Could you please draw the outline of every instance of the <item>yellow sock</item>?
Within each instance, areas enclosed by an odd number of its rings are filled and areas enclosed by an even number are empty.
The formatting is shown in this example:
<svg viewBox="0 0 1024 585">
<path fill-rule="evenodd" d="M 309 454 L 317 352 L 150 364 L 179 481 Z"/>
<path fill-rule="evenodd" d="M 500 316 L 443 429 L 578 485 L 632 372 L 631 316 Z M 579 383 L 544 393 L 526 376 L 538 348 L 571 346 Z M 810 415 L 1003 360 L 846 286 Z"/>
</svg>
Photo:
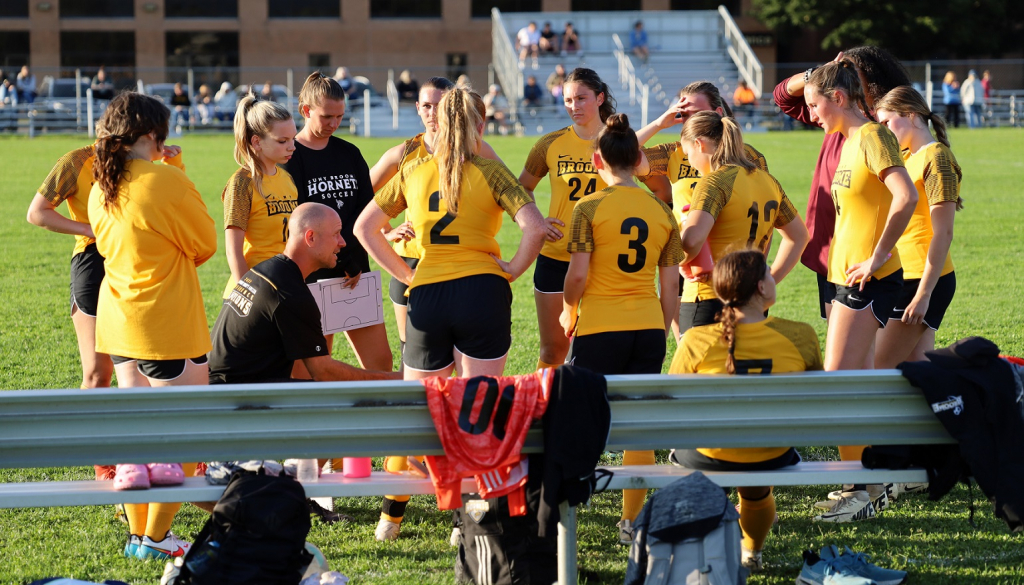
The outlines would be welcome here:
<svg viewBox="0 0 1024 585">
<path fill-rule="evenodd" d="M 643 506 L 647 494 L 647 490 L 641 489 L 633 489 L 631 490 L 623 490 L 623 504 L 622 519 L 629 519 L 631 522 L 636 520 Z M 624 451 L 623 456 L 623 466 L 636 465 L 651 465 L 655 464 L 655 454 L 652 449 L 651 451 Z"/>
<path fill-rule="evenodd" d="M 170 529 L 175 515 L 182 505 L 179 503 L 150 503 L 149 505 L 147 525 L 144 534 L 155 541 L 163 540 Z"/>
<path fill-rule="evenodd" d="M 331 469 L 333 473 L 343 473 L 343 458 L 330 458 L 331 464 Z"/>
<path fill-rule="evenodd" d="M 840 460 L 845 461 L 860 461 L 862 457 L 862 454 L 866 446 L 838 446 Z"/>
<path fill-rule="evenodd" d="M 761 551 L 765 541 L 771 529 L 776 513 L 776 506 L 773 493 L 769 492 L 767 496 L 758 500 L 752 500 L 744 499 L 740 494 L 740 518 L 739 522 L 743 533 L 742 546 L 751 551 Z"/>
<path fill-rule="evenodd" d="M 561 365 L 564 365 L 560 363 L 556 364 L 550 364 L 540 360 L 539 359 L 537 369 L 552 368 L 556 368 Z"/>
<path fill-rule="evenodd" d="M 144 534 L 147 526 L 148 512 L 149 504 L 144 503 L 142 504 L 124 504 L 126 520 L 128 521 L 129 533 L 136 536 L 140 536 Z"/>
<path fill-rule="evenodd" d="M 386 456 L 384 462 L 384 470 L 390 473 L 398 474 L 408 469 L 407 456 Z"/>
</svg>

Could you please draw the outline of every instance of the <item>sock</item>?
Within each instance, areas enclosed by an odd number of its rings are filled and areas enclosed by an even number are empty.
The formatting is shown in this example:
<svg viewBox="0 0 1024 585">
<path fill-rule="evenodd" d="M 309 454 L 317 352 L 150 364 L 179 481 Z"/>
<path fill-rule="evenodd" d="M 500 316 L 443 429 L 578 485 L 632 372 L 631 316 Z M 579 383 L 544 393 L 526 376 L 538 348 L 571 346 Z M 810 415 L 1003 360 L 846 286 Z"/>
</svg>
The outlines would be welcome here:
<svg viewBox="0 0 1024 585">
<path fill-rule="evenodd" d="M 155 541 L 160 541 L 164 539 L 169 531 L 175 515 L 182 505 L 179 503 L 149 503 L 148 518 L 144 535 Z"/>
<path fill-rule="evenodd" d="M 149 504 L 124 504 L 126 518 L 128 522 L 129 533 L 136 536 L 140 536 L 144 534 L 147 526 L 148 512 Z"/>
<path fill-rule="evenodd" d="M 771 529 L 776 512 L 776 505 L 773 492 L 769 492 L 767 496 L 756 500 L 746 499 L 740 494 L 740 518 L 739 522 L 743 533 L 742 546 L 750 551 L 759 551 L 763 549 L 764 543 Z"/>
<path fill-rule="evenodd" d="M 386 456 L 384 462 L 384 471 L 395 474 L 399 474 L 407 470 L 408 466 L 406 456 Z"/>
<path fill-rule="evenodd" d="M 406 495 L 386 495 L 382 503 L 382 507 L 381 518 L 396 523 L 401 523 L 403 519 L 404 515 L 410 496 Z"/>
<path fill-rule="evenodd" d="M 539 359 L 537 369 L 551 368 L 555 368 L 564 364 L 558 363 L 560 364 L 553 364 L 547 363 Z"/>
<path fill-rule="evenodd" d="M 622 519 L 627 519 L 634 523 L 642 508 L 647 494 L 647 490 L 641 489 L 634 489 L 630 490 L 623 490 L 623 504 Z M 655 454 L 652 449 L 651 451 L 624 451 L 623 456 L 623 466 L 636 465 L 651 465 L 655 464 Z"/>
<path fill-rule="evenodd" d="M 840 460 L 845 461 L 860 461 L 864 450 L 867 446 L 839 446 L 838 448 L 840 456 Z"/>
</svg>

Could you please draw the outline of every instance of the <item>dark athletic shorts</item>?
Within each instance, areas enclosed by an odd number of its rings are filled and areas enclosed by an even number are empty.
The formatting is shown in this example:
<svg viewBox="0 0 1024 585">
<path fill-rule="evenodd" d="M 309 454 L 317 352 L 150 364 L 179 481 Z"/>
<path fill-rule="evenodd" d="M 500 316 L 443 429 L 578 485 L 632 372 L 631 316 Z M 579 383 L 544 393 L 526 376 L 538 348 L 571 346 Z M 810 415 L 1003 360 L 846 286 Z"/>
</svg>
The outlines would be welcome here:
<svg viewBox="0 0 1024 585">
<path fill-rule="evenodd" d="M 901 294 L 903 287 L 903 271 L 901 269 L 881 279 L 872 279 L 867 282 L 863 291 L 859 290 L 859 285 L 849 287 L 836 284 L 836 296 L 832 302 L 841 304 L 855 311 L 859 311 L 870 308 L 880 327 L 884 328 Z"/>
<path fill-rule="evenodd" d="M 955 272 L 951 272 L 939 278 L 934 288 L 924 320 L 926 326 L 934 330 L 938 330 L 945 313 L 952 301 L 956 288 Z M 890 319 L 895 320 L 901 320 L 905 310 L 916 294 L 921 279 L 904 280 L 904 285 Z"/>
<path fill-rule="evenodd" d="M 577 336 L 573 340 L 568 361 L 570 365 L 580 366 L 604 375 L 633 374 L 660 374 L 666 351 L 665 331 L 661 329 L 646 329 L 648 330 L 606 332 Z"/>
<path fill-rule="evenodd" d="M 111 355 L 112 360 L 115 365 L 130 362 L 137 362 L 138 371 L 148 378 L 163 381 L 170 381 L 179 377 L 184 373 L 186 365 L 186 359 L 166 360 L 147 360 Z M 202 355 L 195 358 L 190 358 L 187 360 L 196 365 L 206 364 L 208 360 L 206 355 Z"/>
<path fill-rule="evenodd" d="M 88 245 L 83 251 L 72 258 L 70 273 L 71 280 L 70 287 L 70 303 L 73 311 L 75 306 L 85 315 L 96 318 L 99 289 L 105 275 L 104 258 L 98 253 L 95 243 Z"/>
<path fill-rule="evenodd" d="M 539 255 L 536 261 L 534 275 L 534 286 L 536 291 L 547 294 L 562 294 L 564 289 L 564 284 L 569 265 L 569 262 L 556 260 L 543 255 Z"/>
<path fill-rule="evenodd" d="M 716 298 L 693 302 L 680 302 L 678 323 L 680 336 L 687 330 L 691 328 L 716 323 L 715 317 L 723 308 L 722 302 Z"/>
<path fill-rule="evenodd" d="M 796 449 L 790 448 L 787 452 L 773 459 L 759 462 L 734 462 L 712 458 L 692 449 L 676 449 L 671 452 L 669 459 L 671 463 L 691 469 L 706 471 L 754 471 L 778 469 L 799 463 L 801 459 Z"/>
<path fill-rule="evenodd" d="M 406 306 L 409 298 L 404 295 L 408 287 L 396 278 L 392 276 L 389 282 L 389 297 L 394 305 Z M 401 257 L 402 259 L 410 268 L 415 269 L 419 261 L 417 258 Z"/>
<path fill-rule="evenodd" d="M 836 285 L 828 281 L 826 275 L 816 274 L 818 291 L 820 315 L 822 319 L 826 319 L 825 306 L 830 305 L 836 296 Z"/>
<path fill-rule="evenodd" d="M 480 360 L 495 360 L 506 356 L 511 345 L 511 316 L 512 290 L 506 278 L 492 274 L 483 274 L 464 277 L 449 281 L 418 286 L 409 292 L 407 309 L 406 343 L 403 360 L 406 367 L 418 371 L 432 372 L 448 367 L 454 362 L 454 349 L 469 357 Z"/>
</svg>

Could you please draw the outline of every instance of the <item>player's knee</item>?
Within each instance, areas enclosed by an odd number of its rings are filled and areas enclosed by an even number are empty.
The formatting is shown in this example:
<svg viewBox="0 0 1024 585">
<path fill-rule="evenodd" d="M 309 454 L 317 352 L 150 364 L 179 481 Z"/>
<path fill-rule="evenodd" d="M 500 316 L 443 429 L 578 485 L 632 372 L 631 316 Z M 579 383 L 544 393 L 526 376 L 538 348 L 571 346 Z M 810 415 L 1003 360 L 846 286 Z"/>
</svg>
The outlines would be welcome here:
<svg viewBox="0 0 1024 585">
<path fill-rule="evenodd" d="M 113 373 L 113 368 L 112 364 L 96 364 L 94 367 L 90 368 L 83 373 L 83 385 L 87 388 L 98 388 L 109 387 Z"/>
</svg>

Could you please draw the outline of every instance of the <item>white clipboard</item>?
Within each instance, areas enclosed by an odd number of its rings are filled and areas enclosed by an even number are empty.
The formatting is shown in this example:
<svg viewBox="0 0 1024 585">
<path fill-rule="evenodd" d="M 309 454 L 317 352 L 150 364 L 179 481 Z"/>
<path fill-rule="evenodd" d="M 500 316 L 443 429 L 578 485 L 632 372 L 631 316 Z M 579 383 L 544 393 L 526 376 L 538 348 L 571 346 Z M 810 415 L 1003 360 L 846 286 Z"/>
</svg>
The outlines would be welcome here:
<svg viewBox="0 0 1024 585">
<path fill-rule="evenodd" d="M 322 328 L 325 335 L 362 328 L 383 323 L 383 312 L 381 279 L 380 270 L 362 274 L 356 286 L 350 289 L 343 286 L 344 278 L 337 278 L 321 280 L 307 285 L 320 310 Z"/>
</svg>

